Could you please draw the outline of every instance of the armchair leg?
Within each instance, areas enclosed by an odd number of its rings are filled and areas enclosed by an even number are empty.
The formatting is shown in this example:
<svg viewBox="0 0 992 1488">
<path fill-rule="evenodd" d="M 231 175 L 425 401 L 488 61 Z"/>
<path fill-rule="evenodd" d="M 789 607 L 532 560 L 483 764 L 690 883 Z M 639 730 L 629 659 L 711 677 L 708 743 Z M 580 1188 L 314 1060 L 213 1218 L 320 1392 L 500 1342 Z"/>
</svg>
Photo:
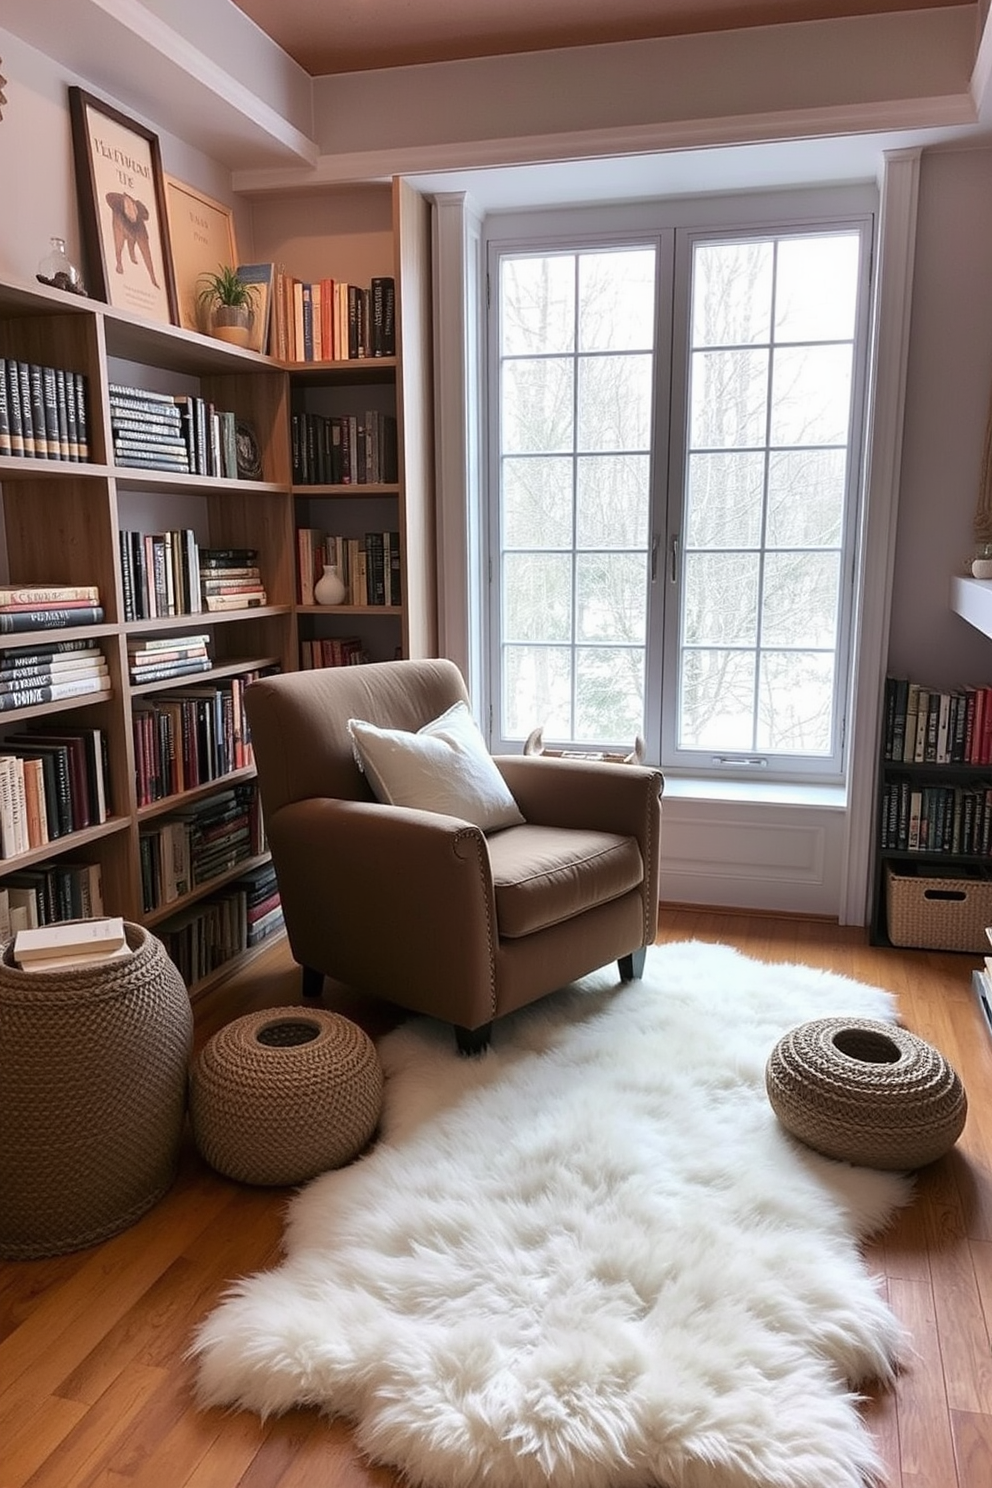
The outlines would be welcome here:
<svg viewBox="0 0 992 1488">
<path fill-rule="evenodd" d="M 312 999 L 319 999 L 323 994 L 324 974 L 312 967 L 304 966 L 302 970 L 302 997 Z"/>
<path fill-rule="evenodd" d="M 462 1056 L 477 1056 L 484 1053 L 489 1048 L 492 1030 L 492 1021 L 474 1029 L 469 1030 L 459 1025 L 454 1025 L 455 1034 L 458 1051 Z"/>
<path fill-rule="evenodd" d="M 618 964 L 621 982 L 628 982 L 641 979 L 646 961 L 646 945 L 628 955 L 620 958 Z"/>
</svg>

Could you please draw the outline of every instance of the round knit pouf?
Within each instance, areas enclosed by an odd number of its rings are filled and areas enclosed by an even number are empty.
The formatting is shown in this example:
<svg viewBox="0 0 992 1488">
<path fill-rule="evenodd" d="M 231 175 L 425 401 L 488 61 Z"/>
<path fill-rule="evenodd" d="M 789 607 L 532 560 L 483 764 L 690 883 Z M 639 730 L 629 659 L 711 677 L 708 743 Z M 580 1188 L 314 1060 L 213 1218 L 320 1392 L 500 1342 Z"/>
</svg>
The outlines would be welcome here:
<svg viewBox="0 0 992 1488">
<path fill-rule="evenodd" d="M 141 926 L 124 923 L 131 957 L 82 970 L 29 973 L 15 967 L 11 940 L 0 954 L 0 1256 L 13 1259 L 39 1258 L 77 1250 L 103 1240 L 130 1226 L 166 1192 L 175 1178 L 185 1119 L 187 1078 L 194 1020 L 186 987 L 160 941 Z"/>
<path fill-rule="evenodd" d="M 375 1046 L 364 1030 L 338 1013 L 287 1006 L 246 1015 L 218 1030 L 193 1062 L 190 1089 L 190 1110 L 195 1140 L 202 1156 L 216 1171 L 246 1184 L 279 1186 L 300 1184 L 357 1156 L 373 1136 L 382 1108 L 383 1076 Z"/>
<path fill-rule="evenodd" d="M 867 1019 L 826 1018 L 803 1023 L 778 1041 L 766 1065 L 766 1086 L 771 1105 L 784 1127 L 807 1145 L 828 1157 L 876 1169 L 911 1170 L 932 1162 L 951 1148 L 964 1128 L 967 1111 L 966 1093 L 958 1074 L 936 1048 L 906 1030 L 887 1022 Z"/>
</svg>

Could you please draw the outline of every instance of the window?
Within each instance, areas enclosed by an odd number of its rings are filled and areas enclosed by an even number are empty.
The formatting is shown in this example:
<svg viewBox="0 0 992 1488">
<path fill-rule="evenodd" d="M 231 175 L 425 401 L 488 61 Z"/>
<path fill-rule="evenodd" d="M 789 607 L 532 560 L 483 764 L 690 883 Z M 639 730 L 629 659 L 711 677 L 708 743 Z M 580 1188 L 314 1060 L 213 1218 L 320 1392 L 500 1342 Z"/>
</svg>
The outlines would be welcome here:
<svg viewBox="0 0 992 1488">
<path fill-rule="evenodd" d="M 637 733 L 667 770 L 840 779 L 847 700 L 872 216 L 734 228 L 681 226 L 599 242 L 591 233 L 565 242 L 494 244 L 491 251 L 493 377 L 490 648 L 495 742 L 510 748 L 540 723 L 547 742 L 579 748 L 628 748 Z"/>
</svg>

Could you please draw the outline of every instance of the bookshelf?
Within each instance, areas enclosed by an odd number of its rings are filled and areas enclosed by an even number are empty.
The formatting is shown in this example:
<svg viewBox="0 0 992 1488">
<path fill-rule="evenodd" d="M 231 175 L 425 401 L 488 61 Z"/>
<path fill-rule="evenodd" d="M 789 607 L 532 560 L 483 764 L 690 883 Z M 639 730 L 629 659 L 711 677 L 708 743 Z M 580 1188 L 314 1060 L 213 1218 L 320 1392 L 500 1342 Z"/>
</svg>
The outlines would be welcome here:
<svg viewBox="0 0 992 1488">
<path fill-rule="evenodd" d="M 251 763 L 186 789 L 139 804 L 135 711 L 153 711 L 179 689 L 223 685 L 264 668 L 298 669 L 301 636 L 360 634 L 372 659 L 435 654 L 436 642 L 432 465 L 429 208 L 412 189 L 398 182 L 378 190 L 377 211 L 386 211 L 385 249 L 363 266 L 364 276 L 391 275 L 396 283 L 396 357 L 316 364 L 285 363 L 176 327 L 147 322 L 123 310 L 40 286 L 0 282 L 0 355 L 82 374 L 87 394 L 89 458 L 79 461 L 0 454 L 0 485 L 7 578 L 20 584 L 97 585 L 104 614 L 98 625 L 0 635 L 0 656 L 14 649 L 76 639 L 98 643 L 106 661 L 111 689 L 91 700 L 71 698 L 0 712 L 0 750 L 14 733 L 54 728 L 99 730 L 106 755 L 106 819 L 0 860 L 0 888 L 44 864 L 97 863 L 105 912 L 149 925 L 164 938 L 175 910 L 185 921 L 244 874 L 256 873 L 263 896 L 266 853 L 253 853 L 165 904 L 144 907 L 141 840 L 174 812 L 187 814 L 222 789 L 242 788 L 255 778 Z M 203 398 L 251 426 L 262 462 L 259 480 L 115 465 L 109 390 L 111 383 Z M 127 619 L 119 532 L 192 531 L 199 547 L 257 549 L 267 602 L 259 608 Z M 318 407 L 379 408 L 397 420 L 397 479 L 366 487 L 299 487 L 292 483 L 292 411 L 312 400 Z M 297 603 L 297 527 L 330 522 L 353 535 L 376 529 L 399 533 L 402 604 L 376 607 L 342 606 L 332 611 Z M 202 633 L 209 635 L 210 671 L 150 682 L 132 682 L 128 653 L 138 639 L 162 641 Z M 189 990 L 195 996 L 245 962 L 239 955 L 205 976 L 201 973 Z M 320 241 L 322 260 L 341 275 L 333 232 Z M 292 267 L 292 218 L 276 258 Z"/>
</svg>

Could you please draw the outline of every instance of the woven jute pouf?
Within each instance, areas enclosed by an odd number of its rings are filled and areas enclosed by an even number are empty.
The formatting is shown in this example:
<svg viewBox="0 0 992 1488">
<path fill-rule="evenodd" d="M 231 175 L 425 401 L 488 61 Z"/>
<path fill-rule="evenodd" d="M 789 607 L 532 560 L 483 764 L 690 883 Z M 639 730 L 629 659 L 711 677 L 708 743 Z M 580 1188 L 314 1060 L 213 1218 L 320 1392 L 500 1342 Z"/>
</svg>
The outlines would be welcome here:
<svg viewBox="0 0 992 1488">
<path fill-rule="evenodd" d="M 924 1166 L 950 1150 L 963 1129 L 967 1113 L 967 1096 L 958 1074 L 938 1050 L 918 1036 L 888 1022 L 866 1019 L 825 1018 L 801 1024 L 778 1041 L 766 1065 L 766 1086 L 771 1106 L 785 1128 L 808 1146 L 831 1158 L 878 1169 L 909 1170 Z"/>
<path fill-rule="evenodd" d="M 132 956 L 84 971 L 23 972 L 14 965 L 12 940 L 0 954 L 0 1255 L 12 1259 L 38 1258 L 74 1251 L 104 1240 L 133 1224 L 166 1192 L 175 1178 L 185 1119 L 188 1064 L 192 1041 L 193 1019 L 187 989 L 160 941 L 141 926 L 124 924 Z"/>
<path fill-rule="evenodd" d="M 245 1015 L 220 1029 L 207 1043 L 192 1064 L 190 1088 L 190 1111 L 195 1141 L 202 1156 L 217 1171 L 240 1182 L 262 1186 L 296 1185 L 352 1160 L 367 1145 L 377 1126 L 382 1106 L 383 1074 L 374 1043 L 360 1027 L 337 1013 L 305 1007 L 285 1007 Z"/>
</svg>

